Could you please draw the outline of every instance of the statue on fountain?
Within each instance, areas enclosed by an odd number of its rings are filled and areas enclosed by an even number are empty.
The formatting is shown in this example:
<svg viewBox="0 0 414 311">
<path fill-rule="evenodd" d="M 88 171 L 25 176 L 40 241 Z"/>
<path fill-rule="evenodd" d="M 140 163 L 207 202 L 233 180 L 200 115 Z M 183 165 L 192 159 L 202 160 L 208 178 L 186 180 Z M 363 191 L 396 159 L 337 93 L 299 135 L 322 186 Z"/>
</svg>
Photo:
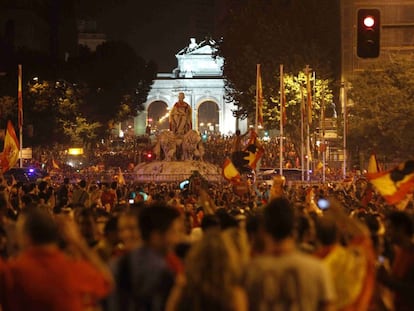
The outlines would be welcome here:
<svg viewBox="0 0 414 311">
<path fill-rule="evenodd" d="M 183 92 L 178 93 L 178 102 L 175 103 L 170 113 L 169 117 L 170 131 L 163 132 L 158 136 L 157 143 L 154 149 L 154 151 L 158 159 L 166 161 L 173 161 L 178 159 L 185 160 L 196 160 L 194 159 L 203 160 L 204 150 L 201 138 L 198 132 L 192 129 L 192 110 L 190 105 L 184 101 L 185 96 Z"/>
<path fill-rule="evenodd" d="M 178 135 L 185 135 L 188 131 L 192 129 L 192 110 L 189 104 L 184 101 L 185 96 L 183 92 L 178 93 L 178 102 L 175 103 L 170 113 L 169 118 L 170 130 L 173 134 Z"/>
</svg>

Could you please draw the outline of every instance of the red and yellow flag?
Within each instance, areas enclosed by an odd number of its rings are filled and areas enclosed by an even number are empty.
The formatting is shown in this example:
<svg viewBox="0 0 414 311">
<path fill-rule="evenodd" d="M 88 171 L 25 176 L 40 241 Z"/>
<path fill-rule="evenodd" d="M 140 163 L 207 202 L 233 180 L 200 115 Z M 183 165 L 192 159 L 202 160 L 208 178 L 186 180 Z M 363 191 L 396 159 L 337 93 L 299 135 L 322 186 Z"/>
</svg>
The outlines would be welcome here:
<svg viewBox="0 0 414 311">
<path fill-rule="evenodd" d="M 249 154 L 243 158 L 248 161 L 248 166 L 253 169 L 256 169 L 257 164 L 261 157 L 263 156 L 264 152 L 264 148 L 259 141 L 257 137 L 258 137 L 257 133 L 253 130 L 251 130 L 250 136 L 245 150 L 243 150 Z"/>
<path fill-rule="evenodd" d="M 284 78 L 283 65 L 281 65 L 281 75 L 280 80 L 281 78 L 280 87 L 280 113 L 281 123 L 283 127 L 285 126 L 287 121 L 286 106 L 286 94 L 285 89 Z"/>
<path fill-rule="evenodd" d="M 369 173 L 378 173 L 380 171 L 376 157 L 376 156 L 373 152 L 370 157 L 369 159 L 367 171 Z"/>
<path fill-rule="evenodd" d="M 224 178 L 234 184 L 236 184 L 240 182 L 241 178 L 241 176 L 239 172 L 232 162 L 229 158 L 226 158 L 224 163 L 223 166 L 223 172 L 222 170 L 223 176 Z"/>
<path fill-rule="evenodd" d="M 19 64 L 18 67 L 18 125 L 19 129 L 21 129 L 23 125 L 23 109 L 22 90 L 22 65 Z"/>
<path fill-rule="evenodd" d="M 261 71 L 260 64 L 257 64 L 257 68 L 256 87 L 256 103 L 257 121 L 258 125 L 263 126 L 263 91 L 262 86 Z"/>
<path fill-rule="evenodd" d="M 401 202 L 405 198 L 407 194 L 414 192 L 414 160 L 410 160 L 400 164 L 400 165 L 393 169 L 388 171 L 373 173 L 368 173 L 367 176 L 369 180 L 389 204 L 395 204 Z"/>
<path fill-rule="evenodd" d="M 310 73 L 309 68 L 306 68 L 306 74 L 307 92 L 307 107 L 308 123 L 311 124 L 312 122 L 312 91 L 310 79 Z"/>
<path fill-rule="evenodd" d="M 7 126 L 6 133 L 4 141 L 4 147 L 2 156 L 1 161 L 2 171 L 3 173 L 7 171 L 11 168 L 15 166 L 19 158 L 19 144 L 13 125 L 9 119 Z"/>
</svg>

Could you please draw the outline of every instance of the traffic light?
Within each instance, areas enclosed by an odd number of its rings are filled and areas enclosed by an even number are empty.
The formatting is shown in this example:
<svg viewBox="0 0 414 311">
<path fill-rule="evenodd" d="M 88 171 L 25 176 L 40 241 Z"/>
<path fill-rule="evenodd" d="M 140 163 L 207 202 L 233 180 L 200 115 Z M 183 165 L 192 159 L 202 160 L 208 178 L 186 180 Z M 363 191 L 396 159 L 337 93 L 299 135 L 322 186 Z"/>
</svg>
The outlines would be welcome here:
<svg viewBox="0 0 414 311">
<path fill-rule="evenodd" d="M 153 155 L 152 152 L 148 152 L 146 155 L 147 160 L 150 161 L 153 159 Z"/>
<path fill-rule="evenodd" d="M 153 161 L 155 159 L 155 155 L 154 155 L 153 151 L 149 150 L 145 150 L 147 151 L 143 151 L 142 154 L 144 158 L 143 159 L 144 161 L 149 162 Z"/>
<path fill-rule="evenodd" d="M 380 30 L 381 26 L 380 21 L 380 11 L 377 9 L 358 9 L 357 32 L 357 53 L 358 57 L 363 58 L 375 58 L 379 56 L 380 50 Z"/>
</svg>

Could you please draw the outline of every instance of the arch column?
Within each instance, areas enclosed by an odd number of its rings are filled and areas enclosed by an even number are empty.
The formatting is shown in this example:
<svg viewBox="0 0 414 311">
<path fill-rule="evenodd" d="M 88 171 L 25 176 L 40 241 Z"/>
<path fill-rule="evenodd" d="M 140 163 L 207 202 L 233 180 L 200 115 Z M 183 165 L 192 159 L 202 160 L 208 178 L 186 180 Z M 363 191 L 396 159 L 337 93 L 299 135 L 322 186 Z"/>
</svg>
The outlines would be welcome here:
<svg viewBox="0 0 414 311">
<path fill-rule="evenodd" d="M 134 134 L 138 136 L 140 135 L 144 135 L 145 133 L 147 122 L 147 116 L 148 116 L 147 112 L 147 108 L 141 112 L 138 116 L 134 118 Z"/>
</svg>

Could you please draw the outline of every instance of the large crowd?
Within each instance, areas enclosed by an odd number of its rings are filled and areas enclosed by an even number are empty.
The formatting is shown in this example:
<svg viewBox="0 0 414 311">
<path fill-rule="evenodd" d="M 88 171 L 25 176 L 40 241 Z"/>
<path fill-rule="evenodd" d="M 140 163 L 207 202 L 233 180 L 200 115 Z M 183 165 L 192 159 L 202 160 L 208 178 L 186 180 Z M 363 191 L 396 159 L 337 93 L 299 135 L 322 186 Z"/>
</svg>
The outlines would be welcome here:
<svg viewBox="0 0 414 311">
<path fill-rule="evenodd" d="M 407 200 L 403 207 L 390 206 L 364 184 L 346 183 L 310 185 L 296 184 L 288 187 L 280 177 L 276 177 L 272 186 L 254 185 L 244 193 L 237 193 L 231 185 L 204 183 L 180 188 L 178 183 L 149 184 L 91 183 L 84 180 L 74 183 L 67 177 L 61 184 L 53 185 L 47 179 L 30 184 L 0 181 L 0 304 L 2 311 L 59 310 L 161 310 L 255 310 L 380 310 L 414 310 L 414 258 L 412 200 Z"/>
</svg>

